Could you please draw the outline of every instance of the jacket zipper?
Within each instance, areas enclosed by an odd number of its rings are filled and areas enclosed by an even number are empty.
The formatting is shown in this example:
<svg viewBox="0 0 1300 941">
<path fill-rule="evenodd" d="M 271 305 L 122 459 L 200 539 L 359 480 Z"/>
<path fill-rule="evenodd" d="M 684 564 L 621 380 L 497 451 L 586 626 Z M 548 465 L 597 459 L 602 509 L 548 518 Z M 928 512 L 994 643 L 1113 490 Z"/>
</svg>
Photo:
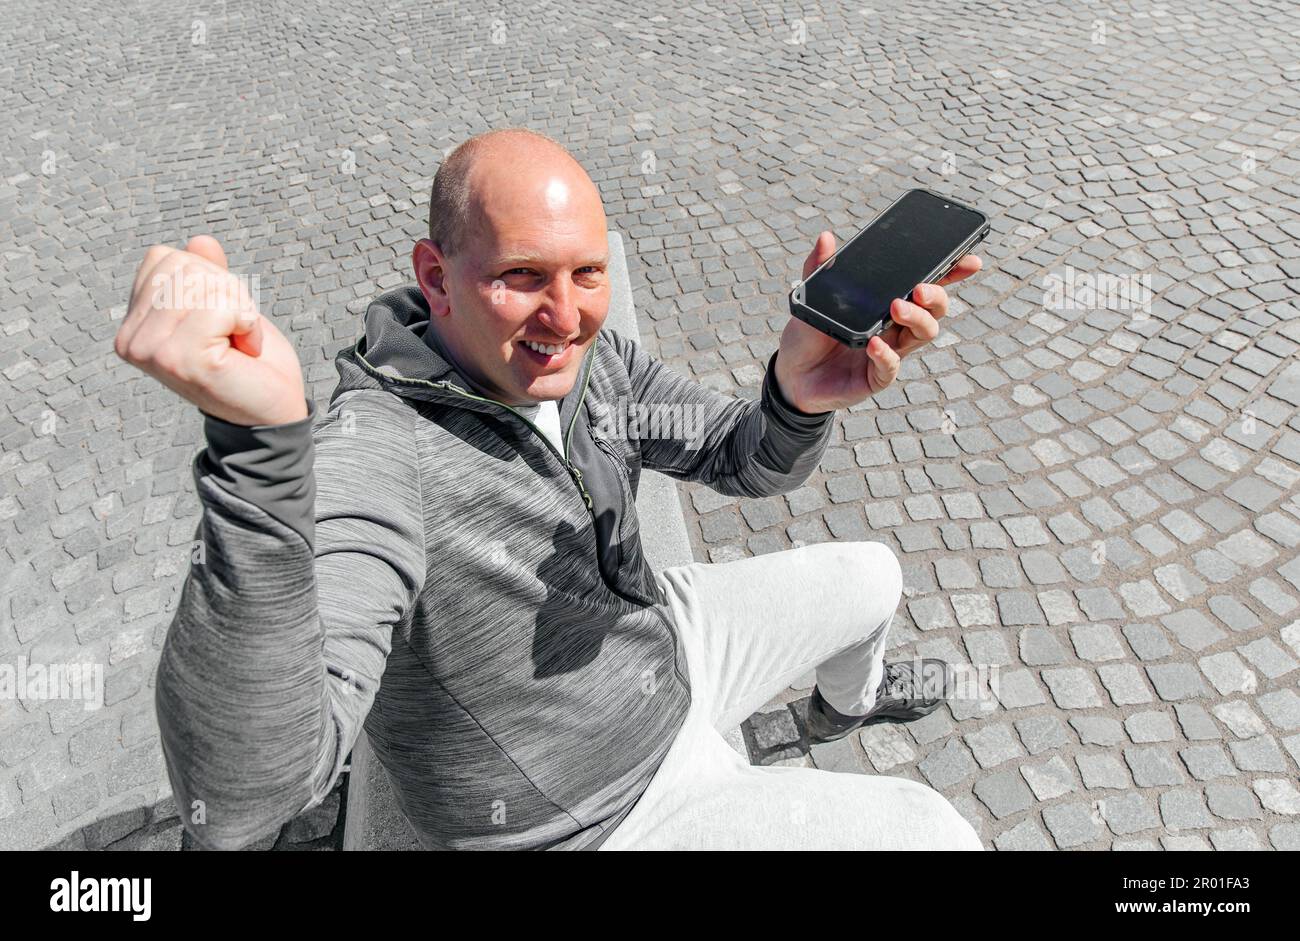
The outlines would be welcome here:
<svg viewBox="0 0 1300 941">
<path fill-rule="evenodd" d="M 565 467 L 578 487 L 590 516 L 595 519 L 593 502 L 583 483 L 582 472 L 567 457 L 573 430 L 587 391 L 600 334 L 595 335 L 584 372 L 583 387 L 564 439 L 565 454 L 561 454 L 541 430 L 521 413 L 508 405 L 470 393 L 447 380 L 437 382 L 378 374 L 386 380 L 426 386 L 454 392 L 467 398 L 498 406 L 512 412 L 531 429 L 556 456 Z M 658 616 L 672 640 L 674 653 L 673 670 L 688 693 L 688 703 L 694 699 L 689 679 L 682 674 L 677 662 L 680 655 L 680 646 L 676 631 L 665 614 L 659 610 L 659 603 L 647 605 Z M 358 353 L 357 357 L 370 371 L 375 369 Z M 615 592 L 621 597 L 625 597 L 619 592 Z"/>
<path fill-rule="evenodd" d="M 565 454 L 561 455 L 544 433 L 521 413 L 504 403 L 474 395 L 452 384 L 447 380 L 428 384 L 455 392 L 469 398 L 497 405 L 510 411 L 520 418 L 556 455 L 568 470 L 580 490 L 589 513 L 594 520 L 594 507 L 590 496 L 584 485 L 581 471 L 567 457 L 573 429 L 587 391 L 591 369 L 594 362 L 596 345 L 599 341 L 599 333 L 594 340 L 590 358 L 584 373 L 583 388 L 564 438 Z M 647 605 L 661 621 L 673 644 L 673 671 L 688 694 L 688 704 L 694 700 L 688 677 L 684 676 L 678 665 L 680 646 L 676 631 L 660 608 L 658 602 Z M 629 598 L 612 586 L 608 586 L 618 596 L 641 605 L 644 600 Z M 624 501 L 624 512 L 627 512 L 627 505 Z M 620 566 L 621 562 L 621 543 L 620 539 Z M 406 380 L 416 382 L 422 380 Z"/>
</svg>

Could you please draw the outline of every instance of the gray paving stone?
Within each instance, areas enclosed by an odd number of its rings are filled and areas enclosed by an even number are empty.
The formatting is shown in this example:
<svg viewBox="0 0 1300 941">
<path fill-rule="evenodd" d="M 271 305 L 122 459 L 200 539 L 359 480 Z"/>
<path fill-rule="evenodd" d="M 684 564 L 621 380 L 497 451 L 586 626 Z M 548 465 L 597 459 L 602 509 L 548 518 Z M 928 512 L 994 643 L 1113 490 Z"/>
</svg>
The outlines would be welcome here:
<svg viewBox="0 0 1300 941">
<path fill-rule="evenodd" d="M 985 586 L 991 588 L 1011 588 L 1019 586 L 1022 582 L 1022 578 L 1019 567 L 1014 559 L 1003 556 L 991 556 L 979 560 L 979 565 L 981 577 Z"/>
<path fill-rule="evenodd" d="M 800 734 L 793 715 L 789 709 L 783 707 L 756 714 L 750 721 L 755 744 L 760 750 L 769 751 L 785 745 L 798 742 Z"/>
<path fill-rule="evenodd" d="M 1076 589 L 1075 594 L 1083 613 L 1091 620 L 1098 620 L 1117 619 L 1125 617 L 1124 611 L 1109 589 L 1103 588 L 1082 588 Z"/>
<path fill-rule="evenodd" d="M 1263 720 L 1247 700 L 1234 700 L 1213 705 L 1213 713 L 1234 735 L 1243 738 L 1266 734 L 1267 727 Z"/>
<path fill-rule="evenodd" d="M 1066 651 L 1054 633 L 1047 628 L 1023 628 L 1019 635 L 1019 657 L 1025 664 L 1033 666 L 1060 664 L 1066 660 Z"/>
<path fill-rule="evenodd" d="M 1255 779 L 1251 785 L 1265 810 L 1275 813 L 1291 815 L 1300 814 L 1300 790 L 1293 781 L 1281 778 L 1274 779 Z"/>
<path fill-rule="evenodd" d="M 1122 629 L 1125 637 L 1136 654 L 1143 660 L 1158 660 L 1170 655 L 1173 651 L 1163 632 L 1156 625 L 1147 623 L 1126 624 Z"/>
<path fill-rule="evenodd" d="M 1187 609 L 1165 615 L 1160 618 L 1161 623 L 1172 632 L 1179 643 L 1184 647 L 1192 651 L 1197 652 L 1211 646 L 1224 638 L 1226 634 L 1215 626 L 1201 611 L 1194 609 Z"/>
<path fill-rule="evenodd" d="M 1044 624 L 1046 619 L 1033 594 L 1026 592 L 998 592 L 996 596 L 999 615 L 1002 624 L 1009 627 L 1014 626 Z"/>
<path fill-rule="evenodd" d="M 1192 741 L 1220 739 L 1221 735 L 1213 720 L 1202 706 L 1196 703 L 1183 702 L 1175 704 L 1174 709 L 1184 736 Z"/>
<path fill-rule="evenodd" d="M 1058 754 L 1039 764 L 1022 764 L 1019 770 L 1033 792 L 1036 799 L 1040 801 L 1050 800 L 1077 790 L 1077 783 L 1070 768 Z"/>
<path fill-rule="evenodd" d="M 921 745 L 929 744 L 949 736 L 954 728 L 953 721 L 947 710 L 941 708 L 925 716 L 906 724 L 906 730 L 917 743 Z"/>
<path fill-rule="evenodd" d="M 1147 579 L 1138 582 L 1124 583 L 1118 587 L 1126 607 L 1138 617 L 1147 618 L 1162 615 L 1170 612 L 1171 608 L 1155 585 Z"/>
<path fill-rule="evenodd" d="M 1278 567 L 1277 572 L 1299 591 L 1300 589 L 1300 555 L 1286 562 Z M 1288 509 L 1294 510 L 1289 505 Z"/>
<path fill-rule="evenodd" d="M 1072 594 L 1064 589 L 1052 589 L 1046 591 L 1038 592 L 1036 597 L 1049 625 L 1054 626 L 1076 623 L 1083 619 Z"/>
<path fill-rule="evenodd" d="M 1271 680 L 1275 680 L 1288 674 L 1300 667 L 1300 663 L 1292 656 L 1269 637 L 1262 637 L 1238 648 L 1239 653 L 1252 665 Z"/>
<path fill-rule="evenodd" d="M 1282 495 L 1282 490 L 1258 478 L 1252 477 L 1241 477 L 1224 488 L 1221 492 L 1253 513 L 1260 514 Z"/>
<path fill-rule="evenodd" d="M 1121 723 L 1114 718 L 1102 716 L 1076 716 L 1068 720 L 1083 744 L 1088 745 L 1114 746 L 1126 740 Z"/>
<path fill-rule="evenodd" d="M 1282 772 L 1288 770 L 1289 764 L 1274 738 L 1266 735 L 1262 735 L 1242 741 L 1231 741 L 1228 746 L 1237 767 L 1245 772 Z"/>
<path fill-rule="evenodd" d="M 907 603 L 907 609 L 917 627 L 922 630 L 931 630 L 948 628 L 955 626 L 954 617 L 949 611 L 942 596 L 931 596 L 913 600 Z"/>
<path fill-rule="evenodd" d="M 1016 768 L 1012 768 L 982 777 L 975 784 L 973 789 L 976 796 L 996 819 L 1000 819 L 1025 810 L 1034 802 L 1034 796 Z"/>
<path fill-rule="evenodd" d="M 1009 726 L 1005 724 L 988 724 L 976 731 L 967 733 L 964 739 L 981 768 L 990 768 L 1009 760 L 1024 756 L 1024 752 L 1013 735 Z"/>
<path fill-rule="evenodd" d="M 1216 850 L 1225 851 L 1247 851 L 1258 850 L 1262 848 L 1260 837 L 1251 830 L 1244 827 L 1218 830 L 1210 832 L 1210 839 Z"/>
<path fill-rule="evenodd" d="M 1211 813 L 1226 820 L 1243 820 L 1262 819 L 1262 813 L 1250 789 L 1242 784 L 1221 782 L 1210 782 L 1205 787 L 1206 798 Z"/>
<path fill-rule="evenodd" d="M 1148 711 L 1131 714 L 1124 721 L 1126 731 L 1130 739 L 1136 743 L 1165 742 L 1174 740 L 1176 734 L 1173 720 L 1169 713 L 1161 711 Z"/>
<path fill-rule="evenodd" d="M 861 475 L 856 475 L 837 477 L 827 481 L 827 490 L 832 501 L 836 503 L 842 503 L 864 499 L 866 494 L 865 480 Z"/>
<path fill-rule="evenodd" d="M 997 692 L 999 702 L 1007 709 L 1025 708 L 1045 703 L 1047 699 L 1031 672 L 1027 670 L 1003 671 L 999 677 Z"/>
<path fill-rule="evenodd" d="M 1019 559 L 1031 583 L 1035 585 L 1046 585 L 1058 583 L 1066 580 L 1067 576 L 1065 571 L 1057 557 L 1052 553 L 1046 551 L 1038 550 L 1023 553 Z"/>
<path fill-rule="evenodd" d="M 1059 716 L 1047 715 L 1017 720 L 1014 725 L 1024 746 L 1030 755 L 1037 755 L 1062 748 L 1068 744 L 1070 738 L 1067 731 Z"/>
<path fill-rule="evenodd" d="M 1212 549 L 1202 549 L 1192 555 L 1198 573 L 1210 582 L 1219 583 L 1230 581 L 1240 573 L 1240 568 L 1228 558 L 1217 551 Z"/>
<path fill-rule="evenodd" d="M 1146 524 L 1135 529 L 1132 536 L 1148 553 L 1157 558 L 1162 558 L 1177 550 L 1176 544 L 1162 533 L 1158 528 L 1150 524 Z"/>
<path fill-rule="evenodd" d="M 1141 670 L 1131 663 L 1109 663 L 1098 667 L 1098 674 L 1111 699 L 1116 705 L 1123 706 L 1141 704 L 1151 702 L 1153 697 L 1143 678 Z"/>
<path fill-rule="evenodd" d="M 833 772 L 862 774 L 866 773 L 860 763 L 849 739 L 845 738 L 836 741 L 824 743 L 816 743 L 811 746 L 809 756 L 816 767 L 820 769 Z"/>
<path fill-rule="evenodd" d="M 966 561 L 961 558 L 936 560 L 934 564 L 937 578 L 942 588 L 946 590 L 965 589 L 975 588 L 977 584 L 977 579 L 974 571 Z"/>
<path fill-rule="evenodd" d="M 973 666 L 990 665 L 1005 666 L 1014 662 L 1003 635 L 996 631 L 976 631 L 963 634 L 963 641 Z"/>
<path fill-rule="evenodd" d="M 1102 836 L 1104 827 L 1100 814 L 1094 812 L 1093 806 L 1088 803 L 1066 803 L 1046 806 L 1043 810 L 1043 820 L 1059 848 L 1067 849 L 1093 842 Z"/>
<path fill-rule="evenodd" d="M 1169 701 L 1183 700 L 1207 695 L 1208 691 L 1200 675 L 1192 665 L 1184 663 L 1153 664 L 1146 668 L 1147 675 L 1160 698 Z"/>
<path fill-rule="evenodd" d="M 1211 851 L 1213 848 L 1204 835 L 1193 833 L 1163 834 L 1160 839 L 1161 847 L 1167 851 L 1176 852 Z M 1117 840 L 1113 848 L 1117 848 L 1120 841 Z"/>
<path fill-rule="evenodd" d="M 1186 512 L 1182 510 L 1174 510 L 1160 518 L 1160 523 L 1173 535 L 1185 544 L 1193 544 L 1199 541 L 1205 534 L 1205 528 Z"/>
<path fill-rule="evenodd" d="M 989 522 L 977 522 L 971 524 L 971 540 L 973 548 L 982 549 L 1007 549 L 1009 544 L 1006 533 L 997 523 Z"/>
<path fill-rule="evenodd" d="M 1033 851 L 1050 850 L 1054 848 L 1051 842 L 1039 827 L 1035 821 L 1028 819 L 1002 832 L 994 840 L 994 846 L 1001 851 Z"/>
<path fill-rule="evenodd" d="M 1048 687 L 1057 706 L 1064 709 L 1073 709 L 1094 707 L 1102 705 L 1102 701 L 1090 672 L 1084 669 L 1075 667 L 1062 667 L 1042 670 L 1043 681 Z"/>
<path fill-rule="evenodd" d="M 992 625 L 997 623 L 997 617 L 993 601 L 989 596 L 981 594 L 954 594 L 949 598 L 959 624 L 964 628 L 976 625 Z"/>
<path fill-rule="evenodd" d="M 1079 754 L 1075 758 L 1084 786 L 1089 789 L 1125 789 L 1131 787 L 1131 780 L 1125 767 L 1115 756 L 1108 753 L 1097 753 L 1095 754 Z"/>
<path fill-rule="evenodd" d="M 942 791 L 957 785 L 971 776 L 977 769 L 969 751 L 956 739 L 949 741 L 944 747 L 930 754 L 919 763 L 918 768 L 932 787 Z"/>
<path fill-rule="evenodd" d="M 770 499 L 761 500 L 741 500 L 740 505 L 740 511 L 748 526 L 753 530 L 761 530 L 778 524 L 783 521 L 784 515 L 776 502 Z M 703 490 L 696 492 L 712 492 Z"/>
<path fill-rule="evenodd" d="M 1160 826 L 1160 818 L 1150 799 L 1140 793 L 1129 793 L 1121 795 L 1108 795 L 1100 799 L 1101 813 L 1111 831 L 1118 836 L 1123 836 Z"/>
<path fill-rule="evenodd" d="M 1218 619 L 1235 632 L 1244 632 L 1252 630 L 1260 626 L 1261 620 L 1237 599 L 1230 595 L 1216 595 L 1211 597 L 1206 601 L 1209 609 Z"/>
<path fill-rule="evenodd" d="M 1204 798 L 1200 791 L 1189 788 L 1180 788 L 1162 792 L 1159 797 L 1160 817 L 1171 831 L 1212 827 L 1217 823 L 1209 811 Z"/>
<path fill-rule="evenodd" d="M 1250 568 L 1257 568 L 1275 559 L 1278 551 L 1271 547 L 1266 540 L 1250 530 L 1244 529 L 1215 544 L 1216 551 Z"/>
<path fill-rule="evenodd" d="M 1238 772 L 1220 745 L 1196 745 L 1180 750 L 1179 755 L 1193 777 L 1200 781 L 1210 780 L 1221 777 L 1234 777 Z"/>
<path fill-rule="evenodd" d="M 1072 513 L 1067 512 L 1048 518 L 1047 525 L 1063 544 L 1070 545 L 1093 537 L 1093 531 Z"/>
<path fill-rule="evenodd" d="M 1035 517 L 1023 516 L 1002 519 L 1001 523 L 1016 546 L 1022 548 L 1044 545 L 1050 543 L 1050 538 L 1040 521 Z"/>
<path fill-rule="evenodd" d="M 1113 628 L 1105 624 L 1084 624 L 1070 628 L 1070 638 L 1077 654 L 1082 659 L 1097 662 L 1120 659 L 1125 657 L 1126 653 Z"/>
<path fill-rule="evenodd" d="M 897 724 L 880 723 L 867 726 L 859 733 L 859 740 L 871 764 L 878 772 L 886 773 L 900 765 L 909 764 L 915 760 L 916 752 L 902 727 Z"/>
<path fill-rule="evenodd" d="M 1095 497 L 1080 504 L 1080 510 L 1085 520 L 1090 524 L 1103 532 L 1109 532 L 1125 525 L 1127 521 L 1103 497 Z"/>
<path fill-rule="evenodd" d="M 1268 610 L 1279 616 L 1286 616 L 1300 608 L 1300 603 L 1275 580 L 1265 577 L 1261 577 L 1251 582 L 1248 587 L 1249 594 L 1263 605 Z"/>
<path fill-rule="evenodd" d="M 1124 756 L 1136 784 L 1141 788 L 1182 784 L 1185 779 L 1180 766 L 1170 749 L 1156 746 L 1125 748 Z"/>
<path fill-rule="evenodd" d="M 1253 692 L 1257 687 L 1257 680 L 1253 671 L 1234 652 L 1226 651 L 1222 653 L 1201 657 L 1198 662 L 1201 669 L 1220 694 L 1225 696 L 1237 692 Z"/>
<path fill-rule="evenodd" d="M 1300 696 L 1292 689 L 1283 689 L 1258 696 L 1256 702 L 1273 726 L 1283 731 L 1293 731 L 1300 728 Z"/>
</svg>

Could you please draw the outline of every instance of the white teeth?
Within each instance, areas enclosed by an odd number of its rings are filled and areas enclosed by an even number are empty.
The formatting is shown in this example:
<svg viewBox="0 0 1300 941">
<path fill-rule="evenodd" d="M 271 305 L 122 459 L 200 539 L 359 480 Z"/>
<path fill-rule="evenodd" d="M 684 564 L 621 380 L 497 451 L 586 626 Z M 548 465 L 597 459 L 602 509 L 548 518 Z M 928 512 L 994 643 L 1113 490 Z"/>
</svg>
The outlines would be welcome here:
<svg viewBox="0 0 1300 941">
<path fill-rule="evenodd" d="M 545 345 L 529 341 L 524 341 L 529 348 L 544 355 L 555 355 L 561 353 L 567 348 L 567 344 L 559 345 Z"/>
</svg>

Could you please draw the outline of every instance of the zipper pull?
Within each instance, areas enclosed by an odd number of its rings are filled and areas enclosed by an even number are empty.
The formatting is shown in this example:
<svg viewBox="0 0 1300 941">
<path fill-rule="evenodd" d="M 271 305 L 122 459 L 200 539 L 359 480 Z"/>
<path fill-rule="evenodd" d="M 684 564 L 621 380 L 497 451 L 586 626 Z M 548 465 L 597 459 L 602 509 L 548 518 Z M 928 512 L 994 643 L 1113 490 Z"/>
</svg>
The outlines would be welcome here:
<svg viewBox="0 0 1300 941">
<path fill-rule="evenodd" d="M 594 506 L 591 498 L 583 483 L 583 476 L 581 470 L 571 462 L 566 460 L 566 463 L 575 481 L 578 485 L 582 494 L 586 506 L 588 510 L 594 512 Z"/>
</svg>

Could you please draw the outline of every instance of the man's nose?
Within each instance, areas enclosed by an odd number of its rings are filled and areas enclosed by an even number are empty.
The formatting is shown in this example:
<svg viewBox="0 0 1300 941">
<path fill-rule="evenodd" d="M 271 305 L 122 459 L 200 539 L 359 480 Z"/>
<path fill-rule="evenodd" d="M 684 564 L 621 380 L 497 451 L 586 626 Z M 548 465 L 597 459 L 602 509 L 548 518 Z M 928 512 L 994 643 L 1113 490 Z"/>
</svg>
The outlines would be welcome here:
<svg viewBox="0 0 1300 941">
<path fill-rule="evenodd" d="M 538 318 L 548 330 L 558 337 L 569 337 L 577 332 L 580 321 L 577 292 L 573 285 L 562 279 L 557 279 L 547 294 L 549 303 L 545 305 L 539 313 Z"/>
</svg>

